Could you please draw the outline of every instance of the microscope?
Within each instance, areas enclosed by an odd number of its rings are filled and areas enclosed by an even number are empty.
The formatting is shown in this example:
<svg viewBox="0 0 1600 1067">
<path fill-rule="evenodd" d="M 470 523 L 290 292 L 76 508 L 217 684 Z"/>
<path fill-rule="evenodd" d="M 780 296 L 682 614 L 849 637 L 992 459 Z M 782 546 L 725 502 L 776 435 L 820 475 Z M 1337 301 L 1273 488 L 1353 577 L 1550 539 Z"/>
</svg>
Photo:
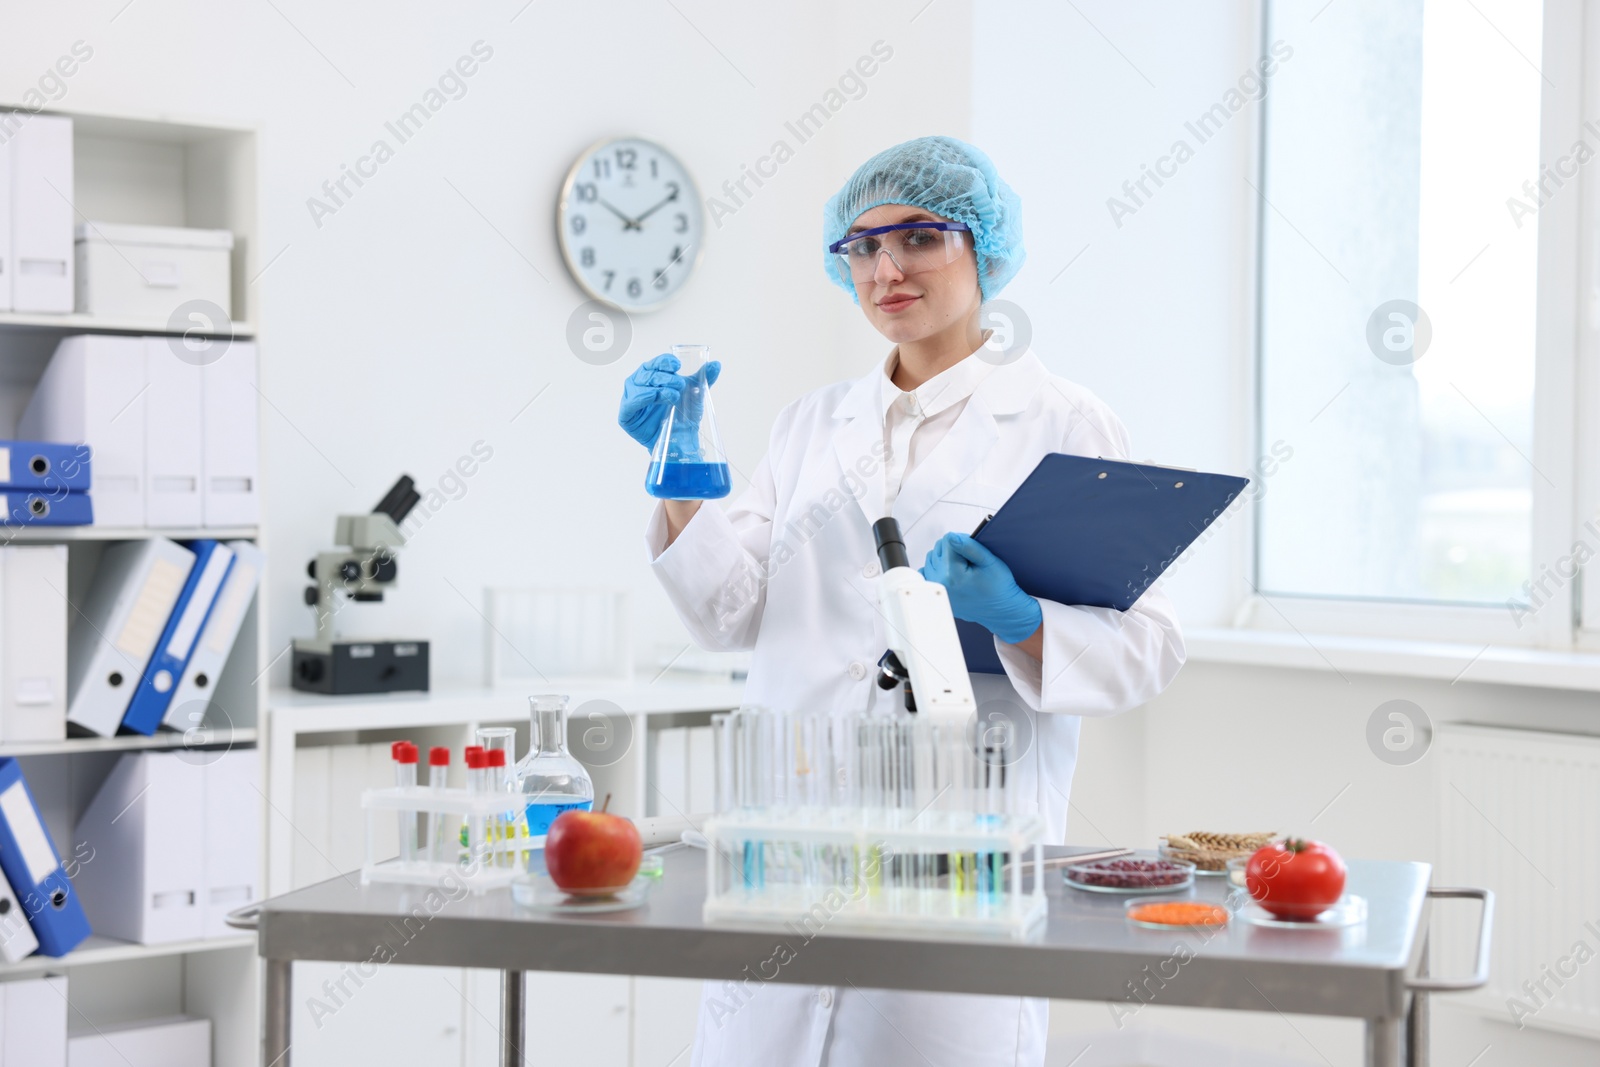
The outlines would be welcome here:
<svg viewBox="0 0 1600 1067">
<path fill-rule="evenodd" d="M 947 592 L 942 585 L 929 581 L 911 567 L 898 522 L 889 516 L 872 524 L 882 574 L 879 585 L 880 601 L 888 623 L 889 647 L 879 662 L 878 686 L 887 691 L 903 684 L 906 711 L 915 712 L 922 710 L 942 718 L 966 717 L 975 713 L 976 703 Z"/>
<path fill-rule="evenodd" d="M 294 689 L 327 694 L 364 694 L 429 689 L 429 643 L 423 640 L 337 638 L 333 618 L 346 602 L 382 602 L 385 589 L 393 586 L 398 577 L 394 550 L 406 543 L 399 526 L 421 498 L 411 477 L 402 475 L 370 514 L 337 515 L 334 540 L 342 549 L 319 553 L 308 563 L 307 574 L 316 583 L 304 589 L 305 603 L 316 610 L 317 636 L 310 640 L 296 639 L 293 643 L 291 678 Z"/>
</svg>

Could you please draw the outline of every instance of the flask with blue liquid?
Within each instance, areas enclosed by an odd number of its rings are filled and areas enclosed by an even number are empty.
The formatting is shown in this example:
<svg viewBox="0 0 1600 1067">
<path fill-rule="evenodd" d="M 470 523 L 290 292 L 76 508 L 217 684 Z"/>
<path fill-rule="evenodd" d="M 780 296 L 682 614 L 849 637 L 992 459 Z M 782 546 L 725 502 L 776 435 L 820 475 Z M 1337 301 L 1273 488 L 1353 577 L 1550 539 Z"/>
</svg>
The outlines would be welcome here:
<svg viewBox="0 0 1600 1067">
<path fill-rule="evenodd" d="M 540 695 L 529 697 L 533 744 L 527 756 L 517 764 L 513 777 L 516 789 L 520 793 L 530 837 L 542 837 L 560 814 L 570 810 L 588 811 L 593 807 L 594 789 L 591 777 L 584 767 L 566 748 L 565 723 L 568 698 L 563 695 Z"/>
<path fill-rule="evenodd" d="M 727 496 L 731 489 L 730 471 L 716 426 L 705 367 L 710 355 L 710 347 L 702 344 L 680 344 L 672 346 L 672 353 L 680 362 L 679 374 L 688 380 L 678 400 L 664 419 L 652 452 L 646 483 L 647 493 L 658 498 L 686 500 L 718 499 Z"/>
</svg>

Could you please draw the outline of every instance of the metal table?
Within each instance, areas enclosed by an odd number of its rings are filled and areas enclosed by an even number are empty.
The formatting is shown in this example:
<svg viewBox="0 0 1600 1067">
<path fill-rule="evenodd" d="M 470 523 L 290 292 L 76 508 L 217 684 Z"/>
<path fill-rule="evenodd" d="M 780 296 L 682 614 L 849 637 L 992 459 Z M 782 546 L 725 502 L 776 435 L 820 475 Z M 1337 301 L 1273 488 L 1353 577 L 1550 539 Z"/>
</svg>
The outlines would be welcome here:
<svg viewBox="0 0 1600 1067">
<path fill-rule="evenodd" d="M 1352 861 L 1347 890 L 1369 902 L 1366 923 L 1342 930 L 1281 930 L 1250 925 L 1237 917 L 1221 932 L 1157 931 L 1134 927 L 1123 919 L 1124 896 L 1071 890 L 1056 871 L 1046 871 L 1050 915 L 1042 937 L 1027 943 L 867 937 L 823 929 L 810 939 L 791 932 L 706 926 L 701 917 L 707 869 L 703 852 L 683 848 L 664 855 L 664 875 L 644 908 L 607 914 L 548 916 L 518 907 L 506 890 L 449 899 L 422 886 L 359 885 L 356 876 L 332 879 L 243 910 L 257 914 L 258 952 L 265 960 L 263 1064 L 289 1067 L 292 960 L 368 962 L 386 945 L 399 963 L 501 970 L 501 1064 L 523 1064 L 523 971 L 538 970 L 745 981 L 752 960 L 767 960 L 783 940 L 794 952 L 771 981 L 870 988 L 1017 995 L 1123 1003 L 1131 1011 L 1144 1003 L 1362 1018 L 1366 1024 L 1366 1063 L 1372 1067 L 1427 1067 L 1426 992 L 1477 988 L 1486 982 L 1493 899 L 1485 889 L 1429 889 L 1430 866 L 1419 863 Z M 1464 979 L 1427 979 L 1426 927 L 1430 897 L 1472 897 L 1482 902 L 1476 974 Z M 1197 878 L 1195 897 L 1221 902 L 1227 893 L 1225 878 Z"/>
</svg>

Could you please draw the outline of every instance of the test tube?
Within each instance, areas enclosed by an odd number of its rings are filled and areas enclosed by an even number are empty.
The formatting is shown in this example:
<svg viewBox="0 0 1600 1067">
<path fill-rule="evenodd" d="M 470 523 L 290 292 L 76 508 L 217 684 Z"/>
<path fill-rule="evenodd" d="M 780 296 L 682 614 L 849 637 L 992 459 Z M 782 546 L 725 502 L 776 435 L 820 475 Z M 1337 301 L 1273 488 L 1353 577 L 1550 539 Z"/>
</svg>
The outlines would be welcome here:
<svg viewBox="0 0 1600 1067">
<path fill-rule="evenodd" d="M 506 752 L 504 765 L 509 767 L 515 764 L 514 749 L 515 729 L 508 727 L 479 727 L 476 732 L 476 739 L 478 746 L 488 753 L 498 749 Z"/>
<path fill-rule="evenodd" d="M 492 748 L 483 752 L 486 761 L 485 776 L 485 791 L 491 793 L 503 793 L 507 791 L 506 776 L 508 772 L 506 765 L 507 751 L 503 748 Z M 495 866 L 509 865 L 512 861 L 509 839 L 512 822 L 507 813 L 501 812 L 489 818 L 489 838 L 496 843 Z"/>
<path fill-rule="evenodd" d="M 485 771 L 488 779 L 486 786 L 491 791 L 504 790 L 509 791 L 511 769 L 515 763 L 515 729 L 510 727 L 481 727 L 476 730 L 476 740 L 486 753 Z M 486 831 L 492 840 L 502 843 L 496 847 L 509 848 L 509 837 L 515 832 L 515 821 L 509 818 L 489 820 L 486 824 Z M 493 763 L 495 751 L 502 751 L 501 763 Z"/>
<path fill-rule="evenodd" d="M 485 771 L 486 757 L 482 746 L 474 745 L 466 748 L 464 753 L 467 770 L 467 786 L 469 793 L 475 796 L 481 794 L 485 787 Z M 466 820 L 466 844 L 470 858 L 475 861 L 481 858 L 485 843 L 483 816 L 472 814 Z"/>
<path fill-rule="evenodd" d="M 419 753 L 417 746 L 411 742 L 402 740 L 394 742 L 391 747 L 391 754 L 395 764 L 395 786 L 402 789 L 415 787 L 417 783 L 417 768 Z M 398 817 L 398 832 L 401 863 L 410 863 L 416 860 L 417 842 L 416 838 L 417 810 L 400 810 Z"/>
<path fill-rule="evenodd" d="M 733 789 L 734 775 L 734 729 L 732 713 L 721 713 L 711 716 L 714 762 L 713 812 L 720 813 L 731 811 L 735 806 Z"/>
<path fill-rule="evenodd" d="M 446 816 L 437 811 L 430 814 L 428 828 L 429 855 L 432 862 L 440 863 L 450 862 L 452 854 L 445 836 Z M 447 747 L 435 746 L 429 750 L 429 789 L 442 790 L 447 787 L 448 768 L 450 760 L 450 751 Z"/>
</svg>

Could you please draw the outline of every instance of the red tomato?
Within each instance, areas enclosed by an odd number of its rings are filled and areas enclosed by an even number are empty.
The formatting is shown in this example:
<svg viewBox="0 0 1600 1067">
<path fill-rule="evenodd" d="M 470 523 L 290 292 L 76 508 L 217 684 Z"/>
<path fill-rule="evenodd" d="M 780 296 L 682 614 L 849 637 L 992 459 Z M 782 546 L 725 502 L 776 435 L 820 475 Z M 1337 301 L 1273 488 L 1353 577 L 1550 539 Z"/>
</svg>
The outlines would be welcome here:
<svg viewBox="0 0 1600 1067">
<path fill-rule="evenodd" d="M 1251 855 L 1246 868 L 1246 889 L 1262 908 L 1277 918 L 1308 920 L 1338 903 L 1343 894 L 1346 880 L 1346 866 L 1334 848 L 1320 842 L 1297 839 L 1290 839 L 1265 846 Z"/>
</svg>

